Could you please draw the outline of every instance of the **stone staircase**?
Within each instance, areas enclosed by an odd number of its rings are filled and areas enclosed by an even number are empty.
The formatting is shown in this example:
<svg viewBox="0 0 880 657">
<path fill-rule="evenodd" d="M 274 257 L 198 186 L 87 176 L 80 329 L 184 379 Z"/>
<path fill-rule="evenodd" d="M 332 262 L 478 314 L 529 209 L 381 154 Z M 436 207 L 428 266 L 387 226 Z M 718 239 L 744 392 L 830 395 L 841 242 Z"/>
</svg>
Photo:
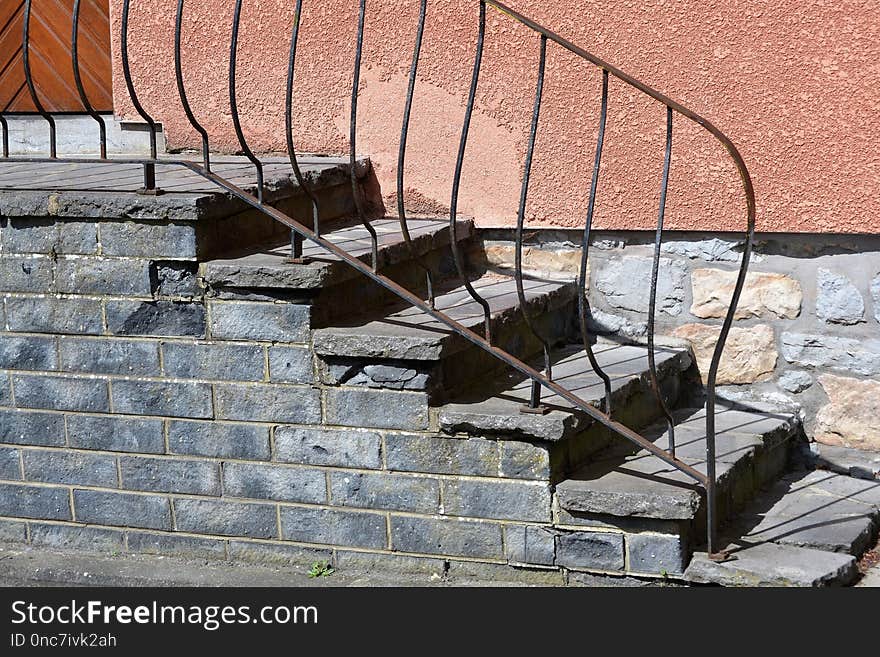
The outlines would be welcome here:
<svg viewBox="0 0 880 657">
<path fill-rule="evenodd" d="M 802 429 L 795 414 L 764 405 L 719 401 L 715 409 L 719 512 L 727 537 L 741 532 L 751 553 L 730 545 L 731 560 L 717 564 L 695 550 L 703 544 L 706 528 L 705 496 L 688 477 L 652 455 L 615 436 L 555 394 L 543 395 L 544 413 L 524 413 L 532 383 L 416 308 L 409 308 L 316 247 L 306 247 L 307 265 L 287 263 L 287 244 L 204 262 L 199 271 L 208 289 L 224 298 L 308 296 L 313 304 L 312 343 L 322 384 L 335 386 L 422 392 L 424 407 L 406 409 L 453 441 L 471 438 L 524 441 L 546 450 L 549 459 L 542 473 L 554 487 L 553 517 L 546 535 L 523 546 L 522 564 L 680 579 L 695 583 L 820 585 L 850 583 L 856 575 L 855 560 L 876 537 L 876 500 L 873 512 L 826 530 L 830 541 L 826 547 L 778 539 L 762 529 L 780 513 L 773 508 L 749 533 L 746 526 L 774 495 L 788 502 L 797 493 L 779 494 L 798 474 L 790 474 L 793 447 L 801 443 Z M 435 274 L 436 308 L 478 334 L 484 331 L 483 309 L 470 296 L 452 266 L 448 220 L 421 216 L 410 220 L 414 252 L 402 242 L 397 218 L 387 217 L 371 222 L 379 235 L 381 271 L 425 296 L 423 264 Z M 600 408 L 604 405 L 604 384 L 586 359 L 576 320 L 577 287 L 567 273 L 533 270 L 525 275 L 526 310 L 542 336 L 554 345 L 554 380 Z M 482 246 L 471 220 L 460 220 L 455 231 L 460 249 L 470 255 L 469 281 L 490 306 L 493 342 L 509 353 L 542 370 L 541 343 L 525 324 L 510 269 L 482 256 Z M 646 347 L 631 340 L 603 337 L 593 343 L 597 362 L 611 378 L 614 418 L 666 449 L 670 436 L 650 386 Z M 705 406 L 692 352 L 678 340 L 660 337 L 656 357 L 660 388 L 666 404 L 674 409 L 677 457 L 705 473 Z M 368 263 L 371 254 L 368 234 L 360 224 L 351 221 L 333 228 L 329 238 Z M 800 576 L 767 572 L 775 566 L 807 559 Z M 511 459 L 506 468 L 531 467 Z M 385 408 L 379 412 L 392 416 L 401 409 Z M 836 554 L 812 554 L 821 548 Z"/>
<path fill-rule="evenodd" d="M 188 459 L 198 455 L 203 479 L 190 481 L 173 445 L 118 449 L 162 454 L 171 469 L 164 479 L 155 470 L 134 490 L 174 495 L 175 515 L 133 525 L 161 533 L 132 540 L 128 520 L 114 521 L 109 507 L 147 513 L 106 501 L 92 521 L 110 542 L 111 527 L 128 527 L 125 545 L 168 545 L 181 528 L 191 545 L 197 535 L 224 544 L 222 554 L 247 558 L 287 550 L 323 550 L 339 566 L 397 556 L 391 568 L 443 562 L 442 570 L 512 567 L 520 578 L 558 576 L 570 584 L 581 574 L 701 583 L 826 585 L 851 582 L 857 575 L 855 561 L 876 539 L 880 501 L 877 482 L 795 467 L 802 430 L 797 416 L 765 405 L 718 401 L 716 409 L 719 510 L 732 559 L 716 564 L 702 553 L 707 522 L 704 494 L 686 475 L 614 434 L 553 393 L 543 395 L 544 413 L 524 413 L 532 382 L 419 309 L 410 307 L 336 257 L 306 242 L 303 263 L 291 263 L 288 234 L 260 215 L 205 190 L 134 199 L 132 191 L 100 189 L 100 205 L 81 193 L 58 192 L 78 226 L 84 213 L 116 208 L 112 221 L 147 219 L 134 224 L 124 257 L 140 256 L 137 248 L 163 250 L 164 270 L 152 302 L 139 301 L 138 320 L 108 325 L 109 341 L 121 344 L 120 336 L 137 336 L 139 349 L 156 343 L 164 357 L 162 372 L 173 383 L 156 383 L 140 410 L 137 383 L 111 379 L 114 395 L 130 384 L 132 399 L 116 400 L 109 412 L 143 416 L 165 416 L 172 438 L 197 420 L 222 423 L 219 442 L 179 434 Z M 370 223 L 379 235 L 379 271 L 425 299 L 425 268 L 433 273 L 436 309 L 477 333 L 485 331 L 483 308 L 472 299 L 454 268 L 450 243 L 469 254 L 468 280 L 489 303 L 493 345 L 542 370 L 542 345 L 522 317 L 525 309 L 539 335 L 553 345 L 553 380 L 599 408 L 605 407 L 605 386 L 586 358 L 577 322 L 577 289 L 569 272 L 525 271 L 523 310 L 510 272 L 480 256 L 483 244 L 472 221 L 423 216 L 410 218 L 411 246 L 404 243 L 397 217 L 376 216 Z M 611 378 L 612 417 L 666 450 L 670 439 L 649 379 L 647 347 L 612 334 L 594 341 L 594 356 Z M 693 352 L 683 342 L 659 337 L 656 358 L 660 391 L 675 417 L 676 455 L 687 464 L 705 473 L 705 401 Z M 315 160 L 311 175 L 326 211 L 323 237 L 369 264 L 371 248 L 368 231 L 354 219 L 344 162 Z M 182 203 L 206 213 L 188 242 L 189 260 L 180 259 L 178 239 L 156 229 Z M 270 187 L 291 216 L 311 216 L 280 161 Z M 24 190 L 3 200 L 23 222 L 28 207 L 46 224 L 45 216 Z M 57 499 L 91 500 L 117 485 L 115 476 Z M 213 362 L 208 353 L 256 357 L 253 376 L 234 371 L 242 362 Z M 188 312 L 208 307 L 207 317 L 182 328 L 168 318 L 187 304 Z M 87 411 L 90 421 L 106 418 L 98 400 L 86 407 L 73 398 L 57 411 Z M 361 190 L 373 208 L 381 204 L 365 163 L 360 163 Z M 146 441 L 134 424 L 105 444 L 143 445 Z M 44 518 L 15 504 L 0 503 L 0 517 Z M 169 359 L 194 346 L 182 340 L 195 340 L 205 358 L 182 364 Z M 59 478 L 38 481 L 76 486 L 81 480 L 67 464 Z M 99 375 L 125 378 L 127 372 L 100 359 Z M 212 395 L 194 411 L 185 405 L 208 384 Z M 68 334 L 77 330 L 57 323 L 27 332 Z M 0 442 L 27 446 L 26 439 L 0 430 Z M 0 479 L 29 478 L 5 465 Z M 222 473 L 223 487 L 210 480 L 209 466 Z M 88 453 L 73 449 L 63 459 L 84 459 Z M 101 447 L 101 458 L 115 457 L 117 447 Z M 20 367 L 0 349 L 5 369 Z M 63 456 L 64 444 L 40 439 Z M 4 226 L 4 246 L 18 234 Z M 0 393 L 0 407 L 16 407 Z M 269 512 L 265 499 L 281 505 Z"/>
</svg>

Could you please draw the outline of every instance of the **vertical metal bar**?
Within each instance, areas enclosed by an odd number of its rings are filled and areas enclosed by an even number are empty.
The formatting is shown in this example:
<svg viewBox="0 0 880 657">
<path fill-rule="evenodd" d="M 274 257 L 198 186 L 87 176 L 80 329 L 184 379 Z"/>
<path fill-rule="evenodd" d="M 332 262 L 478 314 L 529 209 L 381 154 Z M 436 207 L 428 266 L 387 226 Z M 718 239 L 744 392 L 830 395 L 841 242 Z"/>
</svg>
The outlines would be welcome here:
<svg viewBox="0 0 880 657">
<path fill-rule="evenodd" d="M 234 128 L 242 151 L 255 167 L 257 176 L 257 198 L 261 204 L 263 201 L 264 177 L 262 163 L 254 154 L 247 143 L 241 124 L 237 103 L 236 76 L 237 62 L 237 48 L 242 5 L 243 0 L 236 0 L 233 18 L 231 43 L 230 44 L 229 73 L 229 93 L 231 113 Z"/>
<path fill-rule="evenodd" d="M 155 121 L 144 109 L 138 98 L 133 82 L 130 67 L 128 44 L 129 26 L 130 0 L 124 0 L 122 14 L 121 55 L 124 78 L 131 102 L 135 110 L 148 125 L 150 134 L 150 154 L 152 160 L 157 160 L 157 126 Z M 144 163 L 144 186 L 139 192 L 147 194 L 156 194 L 160 192 L 156 186 L 156 172 L 154 163 Z"/>
<path fill-rule="evenodd" d="M 3 133 L 2 142 L 2 158 L 9 158 L 9 128 L 8 123 L 5 117 L 0 113 L 0 126 L 2 126 Z"/>
<path fill-rule="evenodd" d="M 608 70 L 602 69 L 602 95 L 599 130 L 590 190 L 588 208 L 583 236 L 580 269 L 578 282 L 579 296 L 579 318 L 582 337 L 585 351 L 592 368 L 603 381 L 605 390 L 604 411 L 609 416 L 612 412 L 612 398 L 611 379 L 599 365 L 590 342 L 587 321 L 589 307 L 588 296 L 587 270 L 588 256 L 601 163 L 607 118 L 609 77 Z"/>
<path fill-rule="evenodd" d="M 410 73 L 399 147 L 397 178 L 397 200 L 399 220 L 402 234 L 412 257 L 425 272 L 428 300 L 431 307 L 435 307 L 433 276 L 430 268 L 417 259 L 415 251 L 408 228 L 404 199 L 405 187 L 404 181 L 405 173 L 405 161 L 408 135 L 421 50 L 427 13 L 427 0 L 421 0 L 419 18 Z M 450 233 L 450 239 L 454 241 L 456 237 L 455 233 Z"/>
<path fill-rule="evenodd" d="M 728 310 L 722 325 L 707 375 L 706 392 L 706 407 L 707 515 L 707 551 L 711 560 L 723 561 L 728 558 L 727 553 L 719 549 L 717 533 L 719 519 L 717 512 L 715 404 L 716 394 L 716 381 L 719 365 L 746 279 L 753 246 L 755 229 L 756 203 L 752 181 L 739 152 L 735 148 L 730 151 L 736 162 L 742 179 L 747 198 L 748 212 L 748 223 L 740 268 Z"/>
<path fill-rule="evenodd" d="M 184 7 L 184 0 L 178 0 L 175 27 L 175 41 L 174 46 L 175 70 L 178 93 L 186 116 L 193 128 L 201 135 L 204 168 L 210 172 L 210 159 L 208 133 L 195 117 L 188 101 L 183 76 L 181 54 L 181 44 L 182 22 Z"/>
<path fill-rule="evenodd" d="M 100 159 L 107 159 L 107 149 L 106 126 L 100 114 L 93 108 L 83 85 L 79 59 L 79 23 L 81 8 L 81 0 L 74 0 L 72 19 L 72 33 L 71 40 L 72 62 L 75 85 L 85 110 L 99 125 Z"/>
<path fill-rule="evenodd" d="M 528 194 L 541 108 L 547 57 L 547 37 L 541 34 L 538 74 L 530 132 L 524 167 L 515 238 L 515 279 L 520 308 L 524 321 L 531 332 L 542 344 L 546 377 L 552 381 L 551 347 L 546 338 L 539 334 L 528 312 L 526 296 L 524 292 L 522 263 L 523 237 Z M 524 411 L 533 412 L 540 410 L 540 399 L 541 387 L 533 385 L 530 401 Z"/>
<path fill-rule="evenodd" d="M 293 94 L 296 59 L 302 11 L 302 0 L 296 0 L 294 22 L 289 55 L 285 105 L 286 139 L 288 154 L 295 179 L 302 190 L 310 200 L 312 208 L 313 232 L 320 237 L 319 207 L 317 197 L 306 182 L 300 168 L 293 138 Z M 302 237 L 295 231 L 291 231 L 291 261 L 302 262 Z"/>
<path fill-rule="evenodd" d="M 657 399 L 660 410 L 666 421 L 669 435 L 669 453 L 675 457 L 675 444 L 674 421 L 663 397 L 659 384 L 655 358 L 655 346 L 654 341 L 656 301 L 663 228 L 672 150 L 673 126 L 673 109 L 667 106 L 666 127 L 666 142 L 658 221 L 655 238 L 655 245 L 651 280 L 649 309 L 647 327 L 649 375 L 652 388 Z"/>
<path fill-rule="evenodd" d="M 358 216 L 371 238 L 372 268 L 374 273 L 378 271 L 378 237 L 375 230 L 366 218 L 358 182 L 357 169 L 357 148 L 356 144 L 357 134 L 357 119 L 359 91 L 363 51 L 364 33 L 366 10 L 366 0 L 360 0 L 359 7 L 356 51 L 351 101 L 350 134 L 350 174 L 352 190 Z"/>
<path fill-rule="evenodd" d="M 30 34 L 31 0 L 25 0 L 23 22 L 22 60 L 26 84 L 35 107 L 38 112 L 49 124 L 50 156 L 54 160 L 57 156 L 56 124 L 54 119 L 50 113 L 46 111 L 39 98 L 33 79 L 30 64 Z"/>
<path fill-rule="evenodd" d="M 464 121 L 452 184 L 449 231 L 451 236 L 455 235 L 456 231 L 458 199 L 465 155 L 478 85 L 483 54 L 486 28 L 486 6 L 485 1 L 481 0 L 480 5 L 478 36 L 471 83 L 468 99 L 465 111 Z M 457 241 L 453 238 L 450 244 L 457 273 L 462 279 L 465 287 L 470 296 L 482 307 L 484 315 L 484 332 L 487 343 L 492 343 L 491 324 L 491 311 L 488 302 L 479 295 L 471 284 L 466 271 L 464 256 L 460 251 Z"/>
</svg>

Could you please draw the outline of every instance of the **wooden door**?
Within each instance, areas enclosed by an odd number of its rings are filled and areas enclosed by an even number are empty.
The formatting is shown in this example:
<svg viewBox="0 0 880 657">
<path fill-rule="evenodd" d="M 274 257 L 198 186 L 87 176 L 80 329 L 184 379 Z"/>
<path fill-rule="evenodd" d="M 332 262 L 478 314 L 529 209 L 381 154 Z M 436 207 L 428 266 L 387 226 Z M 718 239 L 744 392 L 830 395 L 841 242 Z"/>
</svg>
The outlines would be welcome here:
<svg viewBox="0 0 880 657">
<path fill-rule="evenodd" d="M 45 109 L 54 112 L 84 112 L 74 81 L 71 51 L 73 0 L 31 0 L 29 60 L 33 79 L 39 98 Z M 90 102 L 97 111 L 112 111 L 112 88 L 109 21 L 109 0 L 81 0 L 79 28 L 79 53 L 81 76 Z M 35 107 L 26 84 L 22 59 L 22 44 L 24 0 L 0 0 L 0 111 L 13 112 L 35 112 Z"/>
</svg>

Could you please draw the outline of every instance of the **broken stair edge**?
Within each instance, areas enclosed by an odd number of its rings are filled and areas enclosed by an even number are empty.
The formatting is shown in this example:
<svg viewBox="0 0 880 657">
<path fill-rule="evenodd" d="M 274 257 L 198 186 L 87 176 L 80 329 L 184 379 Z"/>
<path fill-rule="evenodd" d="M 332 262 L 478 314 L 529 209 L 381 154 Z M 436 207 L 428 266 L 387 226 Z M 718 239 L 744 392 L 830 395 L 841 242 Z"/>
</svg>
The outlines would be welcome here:
<svg viewBox="0 0 880 657">
<path fill-rule="evenodd" d="M 715 562 L 704 552 L 695 553 L 684 573 L 684 580 L 697 584 L 712 584 L 730 587 L 809 587 L 842 586 L 853 583 L 858 576 L 858 570 L 855 558 L 850 555 L 795 546 L 770 543 L 761 543 L 736 549 L 727 561 Z"/>
</svg>

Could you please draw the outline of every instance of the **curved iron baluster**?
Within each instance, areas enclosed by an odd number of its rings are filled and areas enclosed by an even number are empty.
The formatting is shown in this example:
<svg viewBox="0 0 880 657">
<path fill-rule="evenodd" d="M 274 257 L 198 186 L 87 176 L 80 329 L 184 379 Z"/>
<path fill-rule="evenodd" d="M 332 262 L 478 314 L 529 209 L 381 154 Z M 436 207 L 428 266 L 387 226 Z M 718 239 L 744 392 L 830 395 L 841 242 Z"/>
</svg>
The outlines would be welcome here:
<svg viewBox="0 0 880 657">
<path fill-rule="evenodd" d="M 289 57 L 285 104 L 286 139 L 288 154 L 295 178 L 300 187 L 310 200 L 312 206 L 313 230 L 316 235 L 320 235 L 319 210 L 318 199 L 305 180 L 301 170 L 295 150 L 293 135 L 293 94 L 295 67 L 302 7 L 302 0 L 297 0 L 296 4 L 293 30 Z M 292 248 L 291 261 L 302 261 L 302 238 L 296 231 L 291 231 L 291 244 Z"/>
<path fill-rule="evenodd" d="M 552 381 L 551 347 L 549 343 L 536 329 L 528 312 L 526 297 L 524 291 L 522 265 L 523 235 L 530 178 L 542 102 L 547 52 L 547 36 L 541 35 L 538 73 L 534 105 L 527 150 L 525 161 L 515 236 L 515 282 L 522 315 L 529 330 L 542 344 L 546 377 Z M 539 382 L 533 382 L 528 405 L 520 410 L 527 412 L 547 412 L 540 404 L 541 388 Z"/>
<path fill-rule="evenodd" d="M 504 350 L 492 345 L 488 320 L 485 339 L 431 306 L 387 277 L 377 273 L 362 261 L 280 211 L 261 203 L 259 199 L 208 170 L 207 134 L 203 133 L 204 140 L 205 166 L 185 160 L 168 160 L 167 165 L 183 167 L 203 177 L 259 211 L 334 254 L 353 268 L 487 352 L 583 411 L 586 415 L 684 473 L 704 487 L 707 493 L 708 545 L 711 558 L 725 558 L 716 545 L 717 505 L 715 449 L 715 389 L 718 368 L 744 285 L 754 241 L 756 210 L 754 187 L 744 160 L 733 142 L 722 132 L 705 118 L 496 0 L 480 0 L 480 34 L 453 187 L 453 201 L 450 217 L 453 229 L 463 159 L 479 76 L 485 31 L 486 5 L 494 8 L 632 87 L 665 105 L 668 113 L 674 111 L 706 129 L 726 150 L 736 166 L 747 201 L 747 228 L 740 270 L 728 310 L 722 326 L 708 373 L 706 410 L 707 470 L 705 474 L 654 444 Z M 180 67 L 180 28 L 183 0 L 179 0 L 175 39 L 175 61 L 179 90 L 187 107 Z M 51 130 L 52 156 L 15 158 L 21 162 L 56 162 L 54 130 Z M 115 158 L 114 163 L 155 165 L 156 159 L 130 158 Z M 357 68 L 359 75 L 365 5 L 362 0 Z M 32 97 L 39 103 L 29 67 L 25 66 L 26 79 Z M 488 314 L 488 305 L 474 293 L 467 278 L 463 276 L 466 286 Z M 62 162 L 92 164 L 95 158 L 68 158 Z M 457 247 L 453 242 L 456 265 L 460 273 L 464 270 Z M 26 54 L 29 40 L 26 20 L 24 40 Z M 29 20 L 30 0 L 26 0 L 26 15 Z M 51 129 L 55 126 L 50 114 L 48 118 Z"/>
<path fill-rule="evenodd" d="M 150 134 L 150 141 L 151 159 L 156 159 L 157 155 L 157 125 L 155 121 L 144 109 L 136 93 L 130 68 L 128 49 L 129 18 L 130 6 L 130 0 L 124 0 L 123 4 L 122 17 L 121 56 L 124 77 L 129 96 L 135 110 L 148 125 Z"/>
<path fill-rule="evenodd" d="M 157 160 L 157 126 L 155 121 L 144 109 L 138 98 L 133 82 L 130 66 L 128 47 L 130 0 L 124 0 L 122 12 L 121 55 L 123 74 L 129 97 L 135 110 L 148 125 L 150 134 L 150 155 L 152 160 Z M 157 194 L 155 171 L 155 163 L 144 163 L 144 187 L 140 192 Z"/>
<path fill-rule="evenodd" d="M 480 73 L 483 54 L 486 28 L 486 1 L 480 0 L 479 27 L 472 78 L 464 118 L 464 122 L 452 185 L 449 228 L 450 236 L 454 236 L 456 232 L 458 199 L 465 155 Z M 457 242 L 453 237 L 450 242 L 454 262 L 458 275 L 462 278 L 465 288 L 474 301 L 482 307 L 484 315 L 484 334 L 488 343 L 492 344 L 491 321 L 491 311 L 488 302 L 479 295 L 473 287 L 466 272 L 464 257 L 461 253 Z"/>
<path fill-rule="evenodd" d="M 210 158 L 208 132 L 198 121 L 193 113 L 187 98 L 183 76 L 181 56 L 181 44 L 182 22 L 184 6 L 184 0 L 178 0 L 175 28 L 174 51 L 176 80 L 179 96 L 185 113 L 190 124 L 201 136 L 202 141 L 203 163 L 206 170 L 210 172 Z"/>
<path fill-rule="evenodd" d="M 667 107 L 666 142 L 657 229 L 655 239 L 655 245 L 652 269 L 649 306 L 647 325 L 649 376 L 652 389 L 657 399 L 660 410 L 667 423 L 669 435 L 669 451 L 675 457 L 675 443 L 674 420 L 663 397 L 658 378 L 655 357 L 655 343 L 654 338 L 656 303 L 661 246 L 671 160 L 673 129 L 673 116 L 671 107 Z"/>
<path fill-rule="evenodd" d="M 100 115 L 92 106 L 83 85 L 79 60 L 79 24 L 81 5 L 81 0 L 74 0 L 72 19 L 71 53 L 74 79 L 76 88 L 85 110 L 99 125 L 100 159 L 106 159 L 107 153 L 106 125 Z"/>
<path fill-rule="evenodd" d="M 241 124 L 237 104 L 236 76 L 238 35 L 243 0 L 236 0 L 233 18 L 229 65 L 229 95 L 231 112 L 234 129 L 243 152 L 255 167 L 257 176 L 257 197 L 262 204 L 263 201 L 264 178 L 262 162 L 254 154 L 247 143 Z"/>
<path fill-rule="evenodd" d="M 738 166 L 746 193 L 748 208 L 748 225 L 741 264 L 729 307 L 721 328 L 708 372 L 706 387 L 707 482 L 706 486 L 707 498 L 708 553 L 711 559 L 725 560 L 728 555 L 717 546 L 716 489 L 715 399 L 716 378 L 722 355 L 745 282 L 754 240 L 756 216 L 756 204 L 753 186 L 750 175 L 740 154 L 734 145 L 730 142 L 728 151 Z"/>
<path fill-rule="evenodd" d="M 715 515 L 717 507 L 715 483 L 715 421 L 714 416 L 715 394 L 715 383 L 719 364 L 746 278 L 754 237 L 756 221 L 756 202 L 754 188 L 749 171 L 741 154 L 729 137 L 708 120 L 688 108 L 560 36 L 497 0 L 481 0 L 525 26 L 546 36 L 570 52 L 607 71 L 615 77 L 704 128 L 722 145 L 734 162 L 742 184 L 747 204 L 747 225 L 741 266 L 728 311 L 722 326 L 710 366 L 706 384 L 707 402 L 706 432 L 707 446 L 707 489 L 708 551 L 711 557 L 724 558 L 715 548 L 717 519 Z"/>
<path fill-rule="evenodd" d="M 30 34 L 31 0 L 25 0 L 23 20 L 23 39 L 22 60 L 26 84 L 28 88 L 31 98 L 37 111 L 49 124 L 50 140 L 50 159 L 57 159 L 56 125 L 55 121 L 51 114 L 46 111 L 39 98 L 32 76 L 30 64 Z"/>
<path fill-rule="evenodd" d="M 378 271 L 378 237 L 375 230 L 366 217 L 358 183 L 356 162 L 357 158 L 356 151 L 357 123 L 358 100 L 363 50 L 364 33 L 366 9 L 366 0 L 360 0 L 354 73 L 351 101 L 350 134 L 350 174 L 352 191 L 359 219 L 371 237 L 372 267 L 374 273 Z"/>
<path fill-rule="evenodd" d="M 418 259 L 408 228 L 404 199 L 404 180 L 405 162 L 408 134 L 421 50 L 427 13 L 427 0 L 421 0 L 419 19 L 410 73 L 399 148 L 397 176 L 397 198 L 398 212 L 402 235 L 412 257 L 425 272 L 427 289 L 428 301 L 432 308 L 435 307 L 433 276 L 430 268 Z M 454 233 L 450 233 L 450 239 L 454 241 L 456 237 Z"/>
<path fill-rule="evenodd" d="M 587 321 L 588 310 L 587 265 L 591 234 L 605 135 L 608 104 L 608 72 L 603 69 L 602 74 L 602 94 L 599 130 L 586 219 L 583 236 L 580 268 L 578 281 L 579 299 L 579 319 L 583 343 L 586 354 L 592 368 L 603 382 L 605 391 L 603 410 L 609 416 L 612 412 L 612 386 L 610 378 L 599 365 L 590 342 Z"/>
</svg>

